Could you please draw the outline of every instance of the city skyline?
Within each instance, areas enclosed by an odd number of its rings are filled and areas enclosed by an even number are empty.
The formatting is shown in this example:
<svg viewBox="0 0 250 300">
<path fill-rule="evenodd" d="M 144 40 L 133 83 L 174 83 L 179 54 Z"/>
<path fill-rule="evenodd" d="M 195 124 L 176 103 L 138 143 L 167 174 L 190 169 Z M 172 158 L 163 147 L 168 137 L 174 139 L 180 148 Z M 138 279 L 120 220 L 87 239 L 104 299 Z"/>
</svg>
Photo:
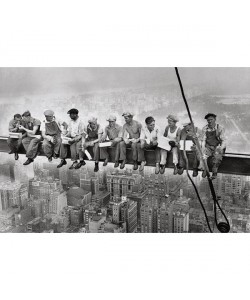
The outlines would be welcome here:
<svg viewBox="0 0 250 300">
<path fill-rule="evenodd" d="M 67 165 L 60 169 L 56 169 L 56 163 L 48 163 L 44 157 L 39 157 L 33 166 L 29 166 L 29 173 L 21 163 L 24 159 L 21 154 L 21 161 L 12 161 L 8 154 L 1 153 L 0 158 L 6 162 L 1 164 L 0 173 L 0 232 L 70 232 L 93 233 L 177 233 L 204 233 L 209 232 L 203 212 L 190 182 L 185 174 L 177 177 L 173 176 L 171 170 L 167 170 L 166 174 L 154 175 L 154 167 L 145 167 L 144 172 L 134 171 L 130 165 L 123 171 L 114 169 L 112 163 L 105 167 L 101 167 L 99 173 L 94 173 L 90 162 L 80 170 L 69 170 Z M 219 174 L 214 185 L 220 204 L 228 218 L 231 228 L 231 232 L 250 232 L 250 176 Z M 195 180 L 210 223 L 216 233 L 214 225 L 213 203 L 207 181 L 199 175 Z M 218 220 L 223 221 L 223 217 L 218 211 Z"/>
</svg>

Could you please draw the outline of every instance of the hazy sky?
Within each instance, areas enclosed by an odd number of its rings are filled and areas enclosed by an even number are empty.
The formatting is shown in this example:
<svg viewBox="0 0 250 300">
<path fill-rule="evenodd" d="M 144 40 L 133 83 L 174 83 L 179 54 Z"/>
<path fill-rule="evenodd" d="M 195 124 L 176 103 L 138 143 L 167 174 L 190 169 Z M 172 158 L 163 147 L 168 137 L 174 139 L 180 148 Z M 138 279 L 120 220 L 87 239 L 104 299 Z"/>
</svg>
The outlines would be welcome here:
<svg viewBox="0 0 250 300">
<path fill-rule="evenodd" d="M 174 68 L 0 68 L 0 98 L 11 97 L 22 97 L 26 95 L 39 94 L 79 94 L 87 92 L 117 88 L 151 86 L 177 84 Z M 184 85 L 201 85 L 206 88 L 210 88 L 212 92 L 220 92 L 226 94 L 250 93 L 250 68 L 180 68 L 179 71 Z"/>
</svg>

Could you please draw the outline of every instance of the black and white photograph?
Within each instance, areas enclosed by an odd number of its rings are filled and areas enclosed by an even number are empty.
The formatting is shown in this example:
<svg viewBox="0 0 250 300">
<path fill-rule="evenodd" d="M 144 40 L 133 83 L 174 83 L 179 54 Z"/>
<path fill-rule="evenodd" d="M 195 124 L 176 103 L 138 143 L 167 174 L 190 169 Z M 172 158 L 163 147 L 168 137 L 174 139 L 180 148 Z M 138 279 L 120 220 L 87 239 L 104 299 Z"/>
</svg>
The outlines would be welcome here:
<svg viewBox="0 0 250 300">
<path fill-rule="evenodd" d="M 1 299 L 110 299 L 114 297 L 120 300 L 134 299 L 247 299 L 250 241 L 250 127 L 249 118 L 250 110 L 249 9 L 247 1 L 149 0 L 104 1 L 68 0 L 19 1 L 12 0 L 0 2 L 0 215 Z"/>
<path fill-rule="evenodd" d="M 0 68 L 1 89 L 0 148 L 1 177 L 0 194 L 0 232 L 67 233 L 197 233 L 216 232 L 245 233 L 250 232 L 250 160 L 249 151 L 250 129 L 249 125 L 250 103 L 250 68 L 18 68 Z"/>
</svg>

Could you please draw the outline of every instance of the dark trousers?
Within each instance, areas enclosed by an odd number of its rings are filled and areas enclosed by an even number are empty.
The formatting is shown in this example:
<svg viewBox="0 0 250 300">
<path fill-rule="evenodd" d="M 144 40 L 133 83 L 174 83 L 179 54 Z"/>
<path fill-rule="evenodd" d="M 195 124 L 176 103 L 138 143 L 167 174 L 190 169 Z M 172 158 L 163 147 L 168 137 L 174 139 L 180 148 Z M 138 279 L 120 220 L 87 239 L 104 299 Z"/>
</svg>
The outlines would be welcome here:
<svg viewBox="0 0 250 300">
<path fill-rule="evenodd" d="M 15 153 L 18 153 L 19 150 L 21 145 L 22 145 L 22 139 L 19 138 L 19 139 L 8 138 L 7 143 L 11 151 Z"/>
<path fill-rule="evenodd" d="M 90 146 L 89 143 L 90 142 L 92 141 L 86 141 L 83 145 L 81 150 L 80 148 L 80 152 L 82 156 L 83 156 L 85 152 L 85 150 L 92 151 L 93 151 L 94 156 L 93 159 L 95 161 L 99 161 L 100 156 L 100 152 L 99 143 L 95 143 L 94 146 Z"/>
<path fill-rule="evenodd" d="M 70 149 L 71 159 L 72 161 L 76 161 L 78 158 L 79 157 L 80 159 L 83 158 L 82 151 L 80 154 L 80 150 L 82 146 L 82 142 L 81 140 L 77 142 L 76 142 L 69 146 L 70 145 L 65 144 L 61 144 L 60 151 L 60 158 L 62 159 L 66 159 L 68 154 L 68 146 Z"/>
<path fill-rule="evenodd" d="M 186 161 L 184 155 L 184 153 L 181 149 L 179 152 L 179 162 L 178 164 L 180 168 L 184 168 L 185 170 L 186 166 Z M 198 169 L 199 163 L 199 156 L 197 152 L 198 151 L 194 151 L 192 152 L 193 160 L 193 169 Z"/>
<path fill-rule="evenodd" d="M 120 142 L 111 141 L 112 143 L 112 147 L 116 148 L 115 149 L 115 161 L 119 161 L 120 159 Z M 100 149 L 100 158 L 103 159 L 108 159 L 109 157 L 107 149 L 108 149 L 107 147 L 103 147 L 101 148 Z"/>
<path fill-rule="evenodd" d="M 52 143 L 46 139 L 45 138 L 42 145 L 43 149 L 43 150 L 45 154 L 48 158 L 53 156 L 53 153 L 58 155 L 60 150 L 61 144 L 62 141 L 60 137 L 56 137 L 55 142 L 56 143 Z"/>
<path fill-rule="evenodd" d="M 131 147 L 132 151 L 132 156 L 134 161 L 137 161 L 138 159 L 138 153 L 137 144 L 139 143 L 134 143 L 130 142 L 129 144 L 125 144 L 125 142 L 123 141 L 121 142 L 120 143 L 120 160 L 125 160 L 126 158 L 126 149 L 130 147 Z"/>
<path fill-rule="evenodd" d="M 156 147 L 158 146 L 156 145 L 147 144 L 146 142 L 144 143 L 137 143 L 138 157 L 138 162 L 146 161 L 145 158 L 145 150 L 154 150 L 155 152 L 155 157 L 156 163 L 160 163 L 160 148 Z"/>
<path fill-rule="evenodd" d="M 32 159 L 34 159 L 37 155 L 39 144 L 40 143 L 42 139 L 40 138 L 41 139 L 30 137 L 26 137 L 22 139 L 22 143 L 26 151 L 26 157 Z"/>
<path fill-rule="evenodd" d="M 222 161 L 224 152 L 225 152 L 225 149 L 224 149 L 221 151 L 216 150 L 216 148 L 217 147 L 213 146 L 206 145 L 205 150 L 204 148 L 203 154 L 207 155 L 208 157 L 212 157 L 212 172 L 216 172 L 215 173 L 218 171 L 218 167 L 219 167 Z"/>
</svg>

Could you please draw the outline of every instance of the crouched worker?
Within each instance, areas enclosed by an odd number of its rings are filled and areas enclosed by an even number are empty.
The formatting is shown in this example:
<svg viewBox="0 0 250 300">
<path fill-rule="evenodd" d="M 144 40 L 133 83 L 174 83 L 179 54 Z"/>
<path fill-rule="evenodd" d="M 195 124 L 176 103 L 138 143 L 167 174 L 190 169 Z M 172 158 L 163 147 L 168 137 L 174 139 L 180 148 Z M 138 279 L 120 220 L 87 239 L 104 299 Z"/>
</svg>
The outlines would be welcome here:
<svg viewBox="0 0 250 300">
<path fill-rule="evenodd" d="M 59 153 L 62 141 L 61 136 L 61 128 L 62 126 L 67 127 L 67 124 L 56 119 L 52 110 L 47 110 L 44 112 L 45 118 L 46 119 L 42 122 L 41 129 L 42 135 L 44 139 L 43 142 L 43 150 L 45 154 L 49 161 L 52 161 L 52 157 L 56 158 L 55 159 L 59 157 Z"/>
<path fill-rule="evenodd" d="M 195 134 L 194 133 L 192 128 L 191 123 L 184 123 L 183 125 L 183 129 L 181 130 L 178 142 L 180 145 L 180 141 L 188 141 L 192 141 L 193 142 L 193 146 L 191 147 L 193 159 L 193 177 L 197 177 L 198 175 L 198 168 L 200 163 L 199 154 L 195 144 L 196 144 Z M 181 149 L 179 152 L 178 172 L 179 175 L 181 175 L 186 167 L 186 162 L 183 149 L 182 151 Z M 197 141 L 200 134 L 200 133 L 197 127 L 195 127 L 195 132 L 197 136 Z"/>
<path fill-rule="evenodd" d="M 13 119 L 9 122 L 9 132 L 12 133 L 16 133 L 20 134 L 20 137 L 18 138 L 13 138 L 9 137 L 7 141 L 8 147 L 9 145 L 10 150 L 9 154 L 13 154 L 13 152 L 15 156 L 15 160 L 18 160 L 19 156 L 18 153 L 20 148 L 22 144 L 22 138 L 24 138 L 26 136 L 25 131 L 20 129 L 20 125 L 24 126 L 25 124 L 23 120 L 22 121 L 22 116 L 19 114 L 15 114 Z"/>
<path fill-rule="evenodd" d="M 208 113 L 205 117 L 205 120 L 206 118 L 208 124 L 202 129 L 202 138 L 201 136 L 202 146 L 203 157 L 206 161 L 210 156 L 212 159 L 212 177 L 210 178 L 215 179 L 217 176 L 218 168 L 220 165 L 222 161 L 223 155 L 225 151 L 226 147 L 226 142 L 225 129 L 220 125 L 216 123 L 216 115 L 212 113 Z M 201 162 L 201 167 L 203 170 L 202 176 L 205 177 L 207 175 L 204 167 Z"/>
<path fill-rule="evenodd" d="M 25 124 L 24 126 L 20 125 L 20 129 L 25 131 L 27 133 L 27 137 L 22 138 L 22 143 L 26 151 L 26 155 L 27 159 L 25 163 L 22 165 L 28 165 L 33 162 L 38 153 L 38 149 L 39 145 L 42 140 L 41 131 L 40 132 L 41 121 L 37 119 L 32 117 L 30 112 L 29 111 L 25 111 L 22 116 Z"/>
<path fill-rule="evenodd" d="M 84 164 L 82 164 L 83 159 L 83 155 L 80 151 L 82 143 L 82 137 L 84 133 L 84 125 L 78 115 L 79 111 L 77 109 L 73 108 L 68 111 L 70 118 L 70 119 L 68 127 L 65 135 L 64 136 L 69 139 L 68 143 L 70 146 L 70 153 L 71 159 L 73 162 L 69 169 L 76 169 L 74 168 L 79 167 Z M 67 164 L 66 160 L 68 153 L 68 145 L 62 143 L 60 149 L 60 155 L 61 161 L 57 168 L 59 168 Z M 78 164 L 78 158 L 80 158 L 80 162 Z"/>
<path fill-rule="evenodd" d="M 94 172 L 97 172 L 99 169 L 99 160 L 100 156 L 99 149 L 99 142 L 101 141 L 102 137 L 103 131 L 101 127 L 97 122 L 97 118 L 93 117 L 91 117 L 88 121 L 88 125 L 84 130 L 84 134 L 82 140 L 82 146 L 80 149 L 80 154 L 81 152 L 83 157 L 85 150 L 92 150 L 94 155 L 93 160 L 94 158 L 95 163 Z M 80 160 L 79 167 L 80 167 L 86 163 L 82 160 Z"/>
<path fill-rule="evenodd" d="M 110 115 L 108 119 L 107 120 L 109 123 L 109 125 L 105 127 L 104 132 L 102 136 L 102 142 L 106 142 L 108 138 L 111 143 L 111 147 L 115 147 L 115 162 L 114 166 L 115 168 L 119 166 L 119 160 L 123 160 L 120 157 L 120 143 L 124 143 L 124 141 L 122 141 L 122 126 L 121 126 L 116 123 L 116 116 Z M 100 157 L 101 159 L 105 159 L 103 166 L 105 166 L 108 164 L 109 156 L 107 149 L 107 147 L 101 147 L 100 150 Z"/>
<path fill-rule="evenodd" d="M 155 125 L 155 121 L 153 117 L 151 116 L 150 116 L 145 119 L 145 126 L 142 128 L 140 136 L 140 143 L 137 144 L 138 150 L 138 161 L 142 163 L 139 169 L 141 171 L 143 171 L 144 167 L 146 164 L 145 154 L 145 150 L 154 150 L 155 152 L 155 157 L 156 163 L 155 174 L 158 174 L 160 169 L 159 165 L 160 163 L 160 148 L 157 147 L 158 143 L 158 137 L 160 133 L 160 131 L 159 127 Z"/>
</svg>

